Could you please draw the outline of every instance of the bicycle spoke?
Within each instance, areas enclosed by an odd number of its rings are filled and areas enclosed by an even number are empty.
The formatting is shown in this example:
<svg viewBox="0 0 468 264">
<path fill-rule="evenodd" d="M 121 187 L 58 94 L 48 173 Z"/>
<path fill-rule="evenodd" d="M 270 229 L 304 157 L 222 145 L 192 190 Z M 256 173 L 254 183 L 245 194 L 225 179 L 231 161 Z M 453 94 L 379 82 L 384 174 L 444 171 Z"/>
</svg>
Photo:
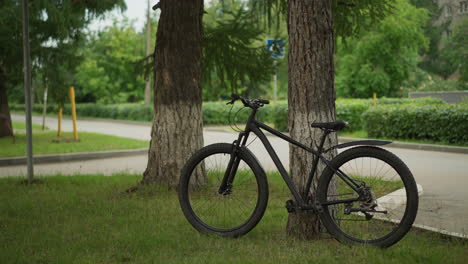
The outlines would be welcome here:
<svg viewBox="0 0 468 264">
<path fill-rule="evenodd" d="M 330 182 L 337 182 L 334 186 L 330 185 L 325 201 L 330 202 L 336 202 L 336 204 L 326 206 L 329 214 L 333 216 L 333 220 L 342 232 L 354 237 L 365 241 L 379 238 L 394 231 L 399 225 L 405 212 L 406 194 L 404 190 L 404 185 L 398 173 L 394 168 L 383 161 L 372 157 L 365 156 L 359 158 L 357 157 L 341 164 L 339 168 L 343 173 L 358 183 L 364 183 L 364 186 L 370 190 L 375 198 L 375 206 L 371 203 L 367 205 L 365 201 L 358 201 L 350 202 L 346 200 L 359 197 L 339 176 L 334 173 Z M 373 205 L 376 211 L 386 211 L 386 213 L 374 212 L 370 211 L 366 212 L 367 216 L 364 213 L 353 211 L 346 213 L 346 210 L 365 208 Z M 395 204 L 396 201 L 403 204 Z M 335 185 L 337 189 L 333 189 Z"/>
<path fill-rule="evenodd" d="M 242 224 L 248 220 L 255 208 L 258 197 L 258 188 L 255 176 L 248 165 L 241 160 L 234 178 L 231 189 L 228 194 L 219 194 L 218 189 L 225 175 L 228 163 L 230 159 L 230 155 L 222 155 L 220 154 L 211 156 L 205 160 L 205 165 L 206 175 L 209 185 L 197 191 L 192 191 L 189 193 L 192 209 L 200 220 L 209 225 L 215 227 L 222 229 L 230 229 Z"/>
</svg>

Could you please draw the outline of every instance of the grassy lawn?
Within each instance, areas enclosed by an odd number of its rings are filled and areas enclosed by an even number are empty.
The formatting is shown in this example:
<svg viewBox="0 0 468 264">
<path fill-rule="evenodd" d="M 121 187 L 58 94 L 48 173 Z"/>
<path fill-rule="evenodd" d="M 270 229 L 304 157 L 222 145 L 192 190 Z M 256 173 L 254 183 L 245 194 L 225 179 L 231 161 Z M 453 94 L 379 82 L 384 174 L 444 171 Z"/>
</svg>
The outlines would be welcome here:
<svg viewBox="0 0 468 264">
<path fill-rule="evenodd" d="M 401 139 L 383 138 L 379 138 L 377 139 L 386 140 L 397 141 L 401 142 L 414 143 L 423 144 L 444 145 L 453 146 L 468 147 L 468 144 L 455 144 L 447 142 L 443 142 L 435 141 L 420 139 Z M 361 130 L 357 131 L 351 132 L 339 132 L 338 135 L 344 137 L 358 138 L 367 139 L 368 137 L 367 131 Z"/>
<path fill-rule="evenodd" d="M 21 132 L 26 129 L 26 124 L 22 122 L 12 122 L 12 125 L 15 131 Z M 42 129 L 42 125 L 36 124 L 33 123 L 32 126 L 33 130 L 40 130 Z M 45 127 L 46 130 L 49 128 Z"/>
<path fill-rule="evenodd" d="M 328 238 L 316 241 L 304 241 L 287 237 L 284 231 L 287 219 L 283 196 L 286 187 L 276 184 L 278 175 L 272 175 L 271 198 L 265 216 L 256 228 L 244 237 L 237 239 L 229 239 L 212 236 L 199 235 L 187 222 L 179 208 L 176 192 L 170 191 L 163 187 L 147 186 L 132 194 L 124 194 L 124 190 L 135 185 L 142 176 L 123 175 L 109 176 L 54 176 L 43 178 L 44 184 L 28 185 L 20 184 L 17 178 L 0 179 L 0 258 L 2 263 L 308 263 L 465 263 L 468 256 L 467 241 L 443 237 L 434 233 L 425 232 L 414 229 L 399 243 L 388 249 L 344 245 Z"/>
<path fill-rule="evenodd" d="M 382 180 L 381 178 L 373 177 L 363 177 L 359 176 L 349 175 L 353 180 L 358 181 L 364 181 L 367 186 L 371 187 L 376 197 L 379 198 L 399 189 L 404 187 L 402 180 L 395 180 L 391 181 L 387 180 Z M 341 180 L 338 179 L 338 189 L 337 193 L 341 194 L 346 193 L 351 193 L 352 198 L 357 194 L 352 190 L 350 186 L 346 184 Z"/>
<path fill-rule="evenodd" d="M 51 140 L 57 139 L 57 132 L 49 130 L 42 131 L 40 125 L 33 125 L 33 148 L 34 154 L 58 154 L 80 152 L 90 152 L 111 150 L 132 149 L 148 147 L 148 142 L 141 140 L 132 139 L 94 133 L 79 132 L 79 142 L 64 142 L 56 143 Z M 24 133 L 24 124 L 20 123 L 14 123 L 13 126 L 15 130 L 16 141 L 14 141 L 9 137 L 0 139 L 0 157 L 7 157 L 26 156 L 26 136 Z M 62 134 L 62 138 L 67 138 L 72 139 L 73 137 L 72 133 L 67 132 Z"/>
</svg>

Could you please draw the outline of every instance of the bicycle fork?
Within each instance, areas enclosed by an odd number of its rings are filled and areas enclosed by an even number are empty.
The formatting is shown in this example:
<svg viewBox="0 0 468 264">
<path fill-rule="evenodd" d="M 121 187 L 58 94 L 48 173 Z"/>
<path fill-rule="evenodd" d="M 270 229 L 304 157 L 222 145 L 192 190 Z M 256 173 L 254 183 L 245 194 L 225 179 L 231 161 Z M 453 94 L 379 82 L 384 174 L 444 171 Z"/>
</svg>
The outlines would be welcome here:
<svg viewBox="0 0 468 264">
<path fill-rule="evenodd" d="M 218 190 L 219 195 L 220 194 L 227 195 L 231 193 L 232 183 L 236 174 L 240 161 L 240 159 L 237 154 L 237 151 L 234 151 L 231 155 L 229 163 L 224 175 L 222 182 Z"/>
<path fill-rule="evenodd" d="M 233 147 L 228 165 L 225 172 L 224 176 L 218 191 L 219 194 L 227 195 L 231 193 L 232 189 L 232 184 L 234 180 L 236 174 L 241 160 L 238 154 L 241 144 L 244 145 L 248 137 L 248 133 L 241 132 L 238 139 L 234 141 L 232 145 Z"/>
</svg>

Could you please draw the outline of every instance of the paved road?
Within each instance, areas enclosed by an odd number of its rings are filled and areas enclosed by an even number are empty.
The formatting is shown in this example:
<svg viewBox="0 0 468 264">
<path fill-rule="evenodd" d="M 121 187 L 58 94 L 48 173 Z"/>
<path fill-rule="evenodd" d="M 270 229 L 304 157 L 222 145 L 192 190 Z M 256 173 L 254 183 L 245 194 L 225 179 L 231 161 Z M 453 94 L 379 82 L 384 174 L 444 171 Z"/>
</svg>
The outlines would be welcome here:
<svg viewBox="0 0 468 264">
<path fill-rule="evenodd" d="M 414 174 L 416 181 L 424 188 L 424 193 L 420 200 L 420 208 L 416 222 L 418 224 L 457 233 L 468 235 L 468 193 L 466 189 L 468 185 L 468 155 L 439 152 L 412 150 L 388 147 L 387 149 L 399 156 L 408 166 Z M 59 173 L 64 174 L 72 174 L 81 173 L 85 174 L 96 173 L 108 175 L 118 172 L 125 171 L 133 173 L 142 173 L 147 163 L 147 155 L 76 162 L 71 162 L 64 164 L 44 164 L 35 166 L 35 174 L 42 175 Z M 78 120 L 79 131 L 95 132 L 145 140 L 150 140 L 150 125 L 145 123 L 137 124 L 95 120 Z M 237 136 L 233 133 L 205 129 L 204 134 L 205 145 L 217 142 L 232 142 Z M 259 140 L 255 140 L 249 147 L 259 159 L 266 170 L 276 169 L 273 163 L 261 144 Z M 277 138 L 271 137 L 270 140 L 282 161 L 287 166 L 289 162 L 288 154 L 289 148 L 288 144 Z M 27 173 L 25 166 L 1 167 L 0 177 L 13 176 L 23 176 Z M 71 131 L 72 127 L 70 119 L 64 119 L 62 126 L 65 131 Z M 49 128 L 55 128 L 57 123 L 55 118 L 48 117 L 46 124 Z M 24 117 L 20 115 L 12 115 L 13 121 L 23 121 Z M 41 118 L 37 116 L 32 118 L 34 123 L 41 123 Z"/>
</svg>

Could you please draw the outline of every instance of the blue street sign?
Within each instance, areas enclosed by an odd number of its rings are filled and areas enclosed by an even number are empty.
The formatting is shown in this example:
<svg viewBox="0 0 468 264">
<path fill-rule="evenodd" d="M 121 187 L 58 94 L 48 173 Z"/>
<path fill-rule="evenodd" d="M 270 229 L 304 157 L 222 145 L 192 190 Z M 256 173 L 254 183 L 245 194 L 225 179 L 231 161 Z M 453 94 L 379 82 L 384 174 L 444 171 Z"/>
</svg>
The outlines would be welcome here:
<svg viewBox="0 0 468 264">
<path fill-rule="evenodd" d="M 283 58 L 284 56 L 284 41 L 280 39 L 267 39 L 266 44 L 267 51 L 270 51 L 273 58 Z"/>
</svg>

